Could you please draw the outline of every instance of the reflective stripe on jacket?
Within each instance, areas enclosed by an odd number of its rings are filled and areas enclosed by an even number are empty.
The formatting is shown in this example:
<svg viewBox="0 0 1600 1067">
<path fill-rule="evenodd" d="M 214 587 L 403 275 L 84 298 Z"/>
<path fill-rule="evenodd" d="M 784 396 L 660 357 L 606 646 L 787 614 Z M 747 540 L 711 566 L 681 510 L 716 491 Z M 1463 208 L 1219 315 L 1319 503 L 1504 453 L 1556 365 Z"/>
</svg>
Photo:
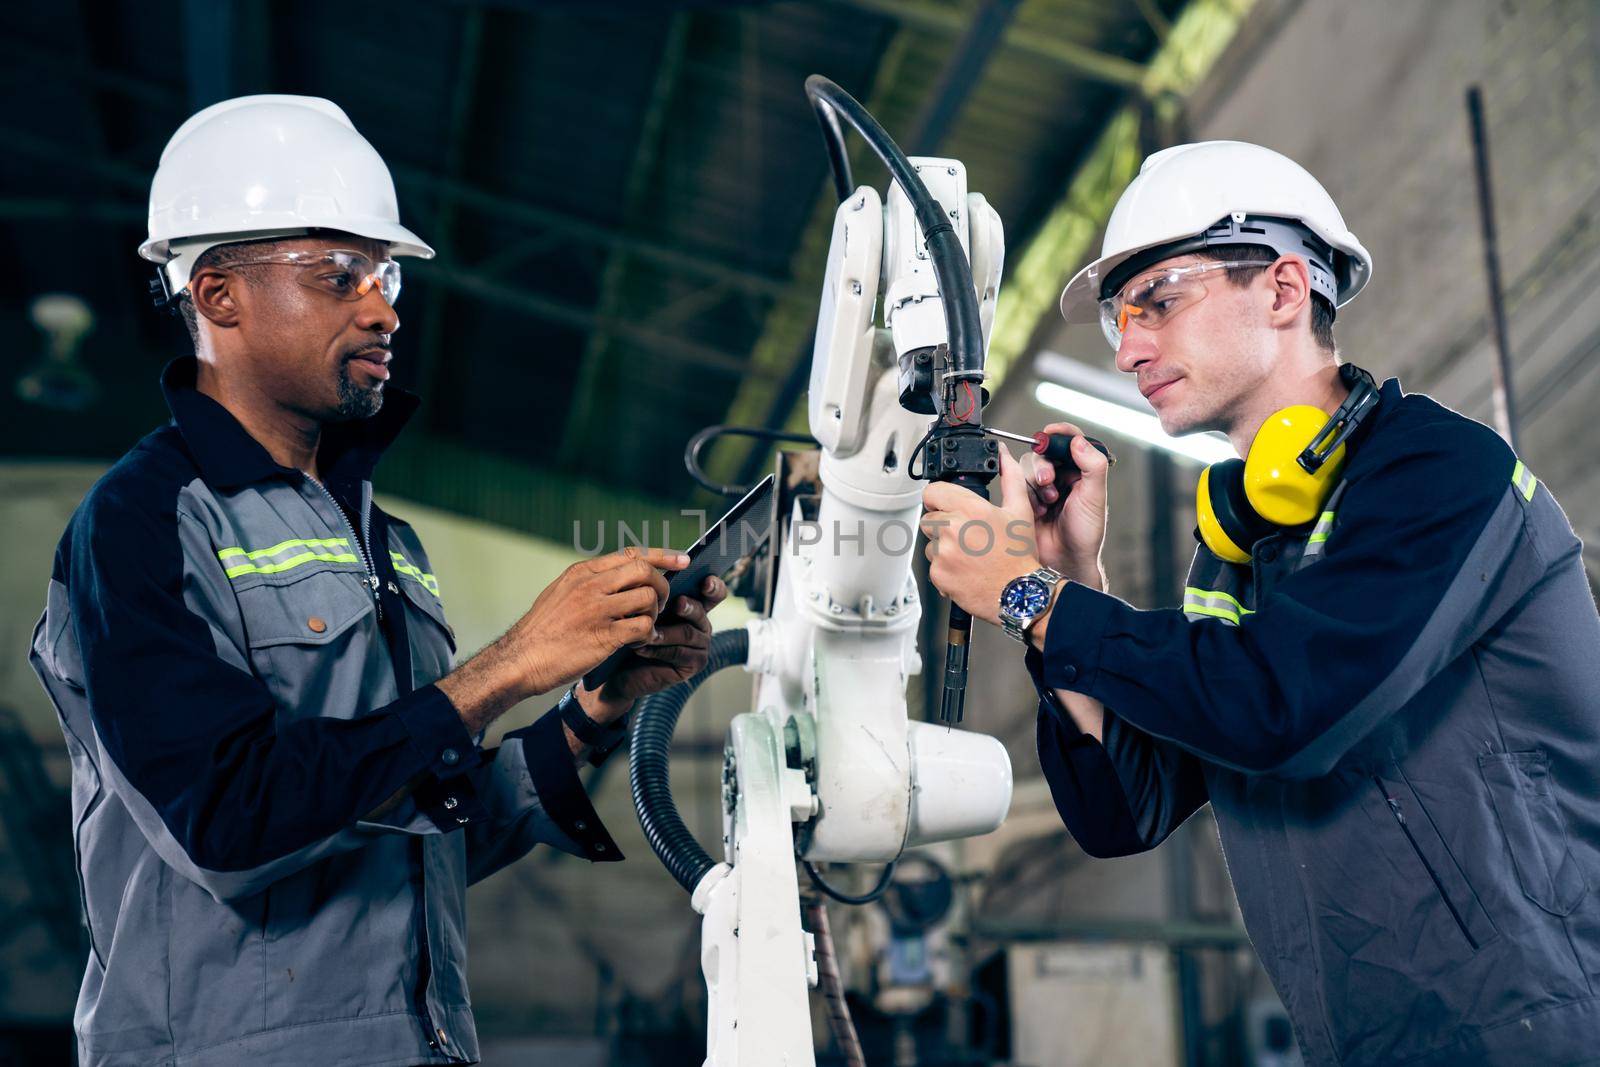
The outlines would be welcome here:
<svg viewBox="0 0 1600 1067">
<path fill-rule="evenodd" d="M 465 981 L 465 887 L 543 842 L 595 860 L 621 858 L 582 791 L 558 717 L 552 714 L 483 751 L 434 682 L 450 670 L 454 642 L 431 567 L 414 530 L 372 505 L 371 467 L 417 405 L 414 397 L 392 390 L 378 416 L 329 428 L 318 458 L 323 484 L 277 465 L 224 408 L 194 389 L 194 360 L 173 362 L 162 377 L 175 422 L 140 441 L 84 498 L 61 541 L 30 659 L 56 706 L 72 763 L 73 832 L 91 950 L 74 1019 L 83 1065 L 405 1064 L 473 1062 L 478 1051 Z M 415 788 L 380 818 L 365 818 L 409 783 Z"/>
<path fill-rule="evenodd" d="M 1141 611 L 1097 591 L 1069 584 L 1052 610 L 1045 652 L 1027 656 L 1042 696 L 1037 735 L 1041 760 L 1061 817 L 1086 851 L 1103 857 L 1149 850 L 1209 800 L 1250 938 L 1290 1013 L 1308 1065 L 1587 1063 L 1600 1030 L 1600 895 L 1589 890 L 1600 874 L 1600 624 L 1575 535 L 1556 501 L 1494 432 L 1390 381 L 1374 416 L 1353 441 L 1343 484 L 1317 523 L 1258 541 L 1251 565 L 1226 564 L 1201 546 L 1189 574 L 1184 610 Z M 1052 686 L 1089 694 L 1107 708 L 1102 742 L 1082 734 L 1054 700 Z"/>
</svg>

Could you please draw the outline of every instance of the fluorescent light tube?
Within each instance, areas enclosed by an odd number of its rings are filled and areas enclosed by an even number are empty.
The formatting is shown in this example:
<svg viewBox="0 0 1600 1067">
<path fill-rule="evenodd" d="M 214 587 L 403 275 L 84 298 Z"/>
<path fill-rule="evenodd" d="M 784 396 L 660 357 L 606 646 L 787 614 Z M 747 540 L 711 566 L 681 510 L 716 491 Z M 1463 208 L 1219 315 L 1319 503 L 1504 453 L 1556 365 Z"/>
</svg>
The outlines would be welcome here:
<svg viewBox="0 0 1600 1067">
<path fill-rule="evenodd" d="M 1180 438 L 1172 437 L 1163 431 L 1156 417 L 1053 382 L 1041 382 L 1036 387 L 1035 396 L 1040 403 L 1060 411 L 1074 418 L 1205 464 L 1236 457 L 1232 447 L 1225 438 L 1210 434 L 1197 434 Z"/>
</svg>

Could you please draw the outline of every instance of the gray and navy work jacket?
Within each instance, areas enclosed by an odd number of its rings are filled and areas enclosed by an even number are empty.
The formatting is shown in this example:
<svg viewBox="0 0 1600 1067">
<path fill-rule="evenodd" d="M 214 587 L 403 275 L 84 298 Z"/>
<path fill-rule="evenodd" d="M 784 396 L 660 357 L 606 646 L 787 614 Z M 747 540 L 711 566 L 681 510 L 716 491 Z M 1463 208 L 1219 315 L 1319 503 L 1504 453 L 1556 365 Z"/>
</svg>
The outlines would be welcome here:
<svg viewBox="0 0 1600 1067">
<path fill-rule="evenodd" d="M 450 670 L 454 641 L 425 552 L 411 527 L 372 504 L 371 469 L 418 404 L 415 397 L 393 389 L 376 417 L 326 428 L 318 462 L 322 483 L 278 465 L 221 405 L 196 390 L 193 358 L 171 363 L 162 378 L 174 422 L 142 439 L 86 496 L 61 540 L 30 659 L 56 706 L 71 758 L 73 830 L 91 951 L 74 1016 L 82 1065 L 401 1065 L 476 1061 L 478 1049 L 466 983 L 465 888 L 543 842 L 596 861 L 621 858 L 584 794 L 558 716 L 550 714 L 483 751 L 434 682 Z M 380 816 L 368 817 L 409 784 L 407 797 Z"/>
<path fill-rule="evenodd" d="M 1255 544 L 1249 565 L 1226 564 L 1201 546 L 1191 567 L 1184 610 L 1142 610 L 1082 585 L 1067 584 L 1052 611 L 1044 651 L 1027 656 L 1042 696 L 1037 747 L 1059 812 L 1082 848 L 1098 857 L 1150 850 L 1209 800 L 1249 936 L 1289 1012 L 1308 1065 L 1566 1065 L 1600 1056 L 1600 850 L 1600 621 L 1571 526 L 1553 497 L 1493 431 L 1391 381 L 1352 443 L 1342 483 L 1315 525 L 1279 531 Z M 1050 692 L 1052 686 L 1090 695 L 1106 707 L 1102 741 L 1081 733 Z"/>
</svg>

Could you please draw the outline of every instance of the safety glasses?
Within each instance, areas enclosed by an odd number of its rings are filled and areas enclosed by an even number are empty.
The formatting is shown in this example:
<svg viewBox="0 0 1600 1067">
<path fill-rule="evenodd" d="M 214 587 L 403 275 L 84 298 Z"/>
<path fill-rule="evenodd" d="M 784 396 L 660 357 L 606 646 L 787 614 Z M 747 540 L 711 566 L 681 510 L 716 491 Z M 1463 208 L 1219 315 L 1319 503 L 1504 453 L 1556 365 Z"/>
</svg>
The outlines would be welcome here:
<svg viewBox="0 0 1600 1067">
<path fill-rule="evenodd" d="M 287 264 L 303 268 L 298 277 L 300 283 L 341 300 L 352 301 L 361 299 L 376 285 L 385 301 L 392 306 L 396 303 L 401 289 L 401 265 L 393 259 L 375 260 L 359 252 L 342 249 L 322 250 L 288 251 L 230 263 L 229 267 L 265 264 Z"/>
<path fill-rule="evenodd" d="M 1129 281 L 1117 296 L 1099 301 L 1100 322 L 1104 335 L 1114 350 L 1119 349 L 1129 323 L 1134 322 L 1146 329 L 1157 330 L 1178 313 L 1203 299 L 1207 293 L 1207 275 L 1219 271 L 1270 266 L 1272 260 L 1234 262 L 1208 262 L 1179 267 L 1163 268 L 1140 275 Z"/>
</svg>

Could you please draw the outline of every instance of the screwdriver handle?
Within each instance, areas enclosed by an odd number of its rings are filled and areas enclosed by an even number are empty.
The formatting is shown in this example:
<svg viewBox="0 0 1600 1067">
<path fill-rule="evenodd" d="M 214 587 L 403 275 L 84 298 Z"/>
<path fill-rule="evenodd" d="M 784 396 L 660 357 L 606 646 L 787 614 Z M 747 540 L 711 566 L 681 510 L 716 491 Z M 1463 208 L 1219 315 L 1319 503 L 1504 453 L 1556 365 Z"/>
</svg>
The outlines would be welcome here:
<svg viewBox="0 0 1600 1067">
<path fill-rule="evenodd" d="M 1066 463 L 1075 465 L 1071 455 L 1071 447 L 1072 437 L 1065 434 L 1048 434 L 1042 432 L 1034 434 L 1032 451 L 1050 463 Z M 1086 436 L 1086 440 L 1109 460 L 1113 459 L 1112 454 L 1104 443 L 1096 439 Z"/>
</svg>

